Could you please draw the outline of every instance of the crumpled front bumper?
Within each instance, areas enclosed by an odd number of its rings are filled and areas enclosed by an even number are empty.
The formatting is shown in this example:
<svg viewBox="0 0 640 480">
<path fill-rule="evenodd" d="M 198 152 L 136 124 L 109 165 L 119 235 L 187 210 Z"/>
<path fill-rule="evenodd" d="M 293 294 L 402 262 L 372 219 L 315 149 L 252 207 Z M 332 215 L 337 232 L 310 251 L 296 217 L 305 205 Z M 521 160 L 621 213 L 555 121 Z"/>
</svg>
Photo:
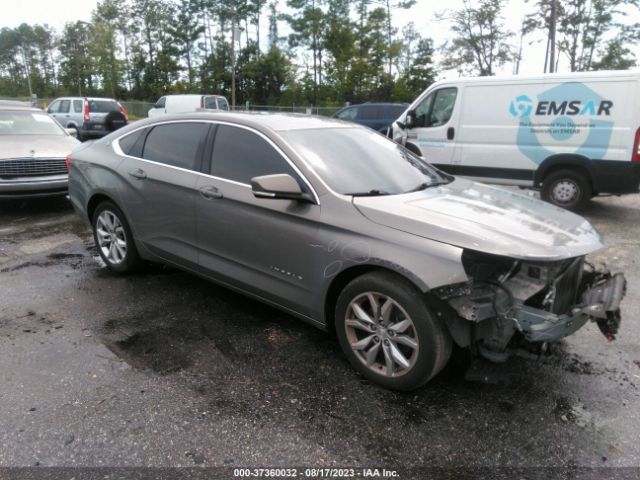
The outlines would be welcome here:
<svg viewBox="0 0 640 480">
<path fill-rule="evenodd" d="M 613 340 L 618 330 L 621 318 L 620 311 L 620 304 L 626 292 L 626 279 L 622 273 L 611 274 L 607 273 L 599 273 L 590 281 L 590 286 L 582 294 L 580 303 L 573 306 L 569 313 L 560 315 L 528 306 L 521 303 L 513 306 L 512 317 L 517 327 L 529 342 L 548 342 L 557 340 L 572 334 L 584 325 L 589 320 L 596 321 L 601 331 L 609 340 Z"/>
</svg>

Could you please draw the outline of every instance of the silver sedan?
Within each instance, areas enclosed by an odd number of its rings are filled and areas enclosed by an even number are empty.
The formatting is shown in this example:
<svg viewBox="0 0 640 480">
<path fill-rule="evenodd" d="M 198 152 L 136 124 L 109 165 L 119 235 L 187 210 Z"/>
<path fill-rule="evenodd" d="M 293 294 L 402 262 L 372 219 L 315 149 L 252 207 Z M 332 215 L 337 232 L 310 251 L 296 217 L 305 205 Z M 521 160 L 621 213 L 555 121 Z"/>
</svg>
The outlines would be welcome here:
<svg viewBox="0 0 640 480">
<path fill-rule="evenodd" d="M 592 319 L 607 337 L 613 338 L 620 322 L 619 304 L 625 292 L 625 277 L 596 271 L 585 262 L 585 255 L 602 247 L 600 236 L 586 220 L 572 213 L 523 195 L 446 175 L 407 150 L 370 129 L 332 119 L 285 115 L 203 113 L 144 120 L 73 151 L 70 174 L 70 198 L 78 213 L 91 223 L 100 255 L 110 269 L 123 273 L 140 267 L 143 260 L 167 263 L 227 286 L 282 309 L 318 327 L 334 332 L 351 364 L 366 377 L 386 387 L 407 390 L 423 385 L 446 365 L 454 344 L 495 361 L 503 361 L 523 343 L 540 346 L 570 334 Z"/>
<path fill-rule="evenodd" d="M 0 198 L 54 195 L 67 193 L 68 177 L 66 158 L 80 142 L 73 137 L 51 117 L 41 110 L 15 102 L 0 102 Z"/>
</svg>

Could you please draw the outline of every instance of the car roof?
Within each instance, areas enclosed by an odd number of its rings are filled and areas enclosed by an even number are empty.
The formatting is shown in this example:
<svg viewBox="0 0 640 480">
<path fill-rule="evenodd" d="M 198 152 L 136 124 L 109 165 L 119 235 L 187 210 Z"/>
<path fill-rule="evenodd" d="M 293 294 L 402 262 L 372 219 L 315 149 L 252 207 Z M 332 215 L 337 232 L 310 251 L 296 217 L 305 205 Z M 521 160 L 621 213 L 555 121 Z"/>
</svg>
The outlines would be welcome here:
<svg viewBox="0 0 640 480">
<path fill-rule="evenodd" d="M 90 97 L 68 96 L 66 97 L 58 97 L 51 101 L 51 103 L 58 100 L 85 100 L 83 99 L 90 100 L 107 101 L 111 101 L 115 102 L 116 100 L 112 98 L 102 97 Z"/>
<path fill-rule="evenodd" d="M 350 105 L 343 107 L 344 108 L 364 106 L 405 106 L 405 107 L 409 105 L 408 103 L 390 103 L 380 102 L 376 103 L 367 102 L 363 103 Z"/>
<path fill-rule="evenodd" d="M 286 131 L 312 129 L 337 128 L 363 128 L 355 124 L 327 117 L 290 113 L 248 112 L 194 112 L 196 113 L 169 115 L 135 122 L 136 125 L 163 123 L 168 121 L 185 120 L 202 120 L 202 119 L 223 121 L 251 127 L 260 130 L 268 129 L 279 132 Z"/>
</svg>

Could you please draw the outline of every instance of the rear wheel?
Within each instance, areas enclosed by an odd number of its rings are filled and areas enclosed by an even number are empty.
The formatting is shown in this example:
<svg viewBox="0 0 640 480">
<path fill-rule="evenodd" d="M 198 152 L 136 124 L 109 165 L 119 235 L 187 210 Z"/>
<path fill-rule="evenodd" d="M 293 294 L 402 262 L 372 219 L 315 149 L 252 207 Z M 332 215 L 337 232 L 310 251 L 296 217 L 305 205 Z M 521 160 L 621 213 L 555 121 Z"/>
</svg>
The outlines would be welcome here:
<svg viewBox="0 0 640 480">
<path fill-rule="evenodd" d="M 95 242 L 102 259 L 110 270 L 122 273 L 133 271 L 139 268 L 141 261 L 135 246 L 132 233 L 123 213 L 116 205 L 108 200 L 99 204 L 94 213 L 92 222 Z"/>
<path fill-rule="evenodd" d="M 422 385 L 438 373 L 446 364 L 450 356 L 452 347 L 451 339 L 440 319 L 433 315 L 427 305 L 423 294 L 403 278 L 387 272 L 374 272 L 355 279 L 346 286 L 338 298 L 335 321 L 337 335 L 343 350 L 352 365 L 370 380 L 388 388 L 400 390 L 412 390 Z"/>
<path fill-rule="evenodd" d="M 565 169 L 555 171 L 551 173 L 544 179 L 541 192 L 541 198 L 560 207 L 575 211 L 582 209 L 592 196 L 592 192 L 589 181 L 581 172 L 575 170 Z"/>
</svg>

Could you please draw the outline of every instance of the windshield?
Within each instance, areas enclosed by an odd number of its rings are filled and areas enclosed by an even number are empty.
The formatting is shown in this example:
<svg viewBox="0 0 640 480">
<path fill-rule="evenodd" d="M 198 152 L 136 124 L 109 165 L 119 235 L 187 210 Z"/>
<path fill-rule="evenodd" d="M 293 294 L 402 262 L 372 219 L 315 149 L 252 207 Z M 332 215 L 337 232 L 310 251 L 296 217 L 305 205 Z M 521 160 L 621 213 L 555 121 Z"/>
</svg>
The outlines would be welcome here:
<svg viewBox="0 0 640 480">
<path fill-rule="evenodd" d="M 50 135 L 63 136 L 65 131 L 50 117 L 44 113 L 25 111 L 0 111 L 0 135 Z"/>
<path fill-rule="evenodd" d="M 361 128 L 325 128 L 321 129 L 296 130 L 280 132 L 283 138 L 289 142 L 310 164 L 321 178 L 337 193 L 351 195 L 380 195 L 405 193 L 452 181 L 450 177 L 442 174 L 405 148 L 372 130 Z"/>
</svg>

